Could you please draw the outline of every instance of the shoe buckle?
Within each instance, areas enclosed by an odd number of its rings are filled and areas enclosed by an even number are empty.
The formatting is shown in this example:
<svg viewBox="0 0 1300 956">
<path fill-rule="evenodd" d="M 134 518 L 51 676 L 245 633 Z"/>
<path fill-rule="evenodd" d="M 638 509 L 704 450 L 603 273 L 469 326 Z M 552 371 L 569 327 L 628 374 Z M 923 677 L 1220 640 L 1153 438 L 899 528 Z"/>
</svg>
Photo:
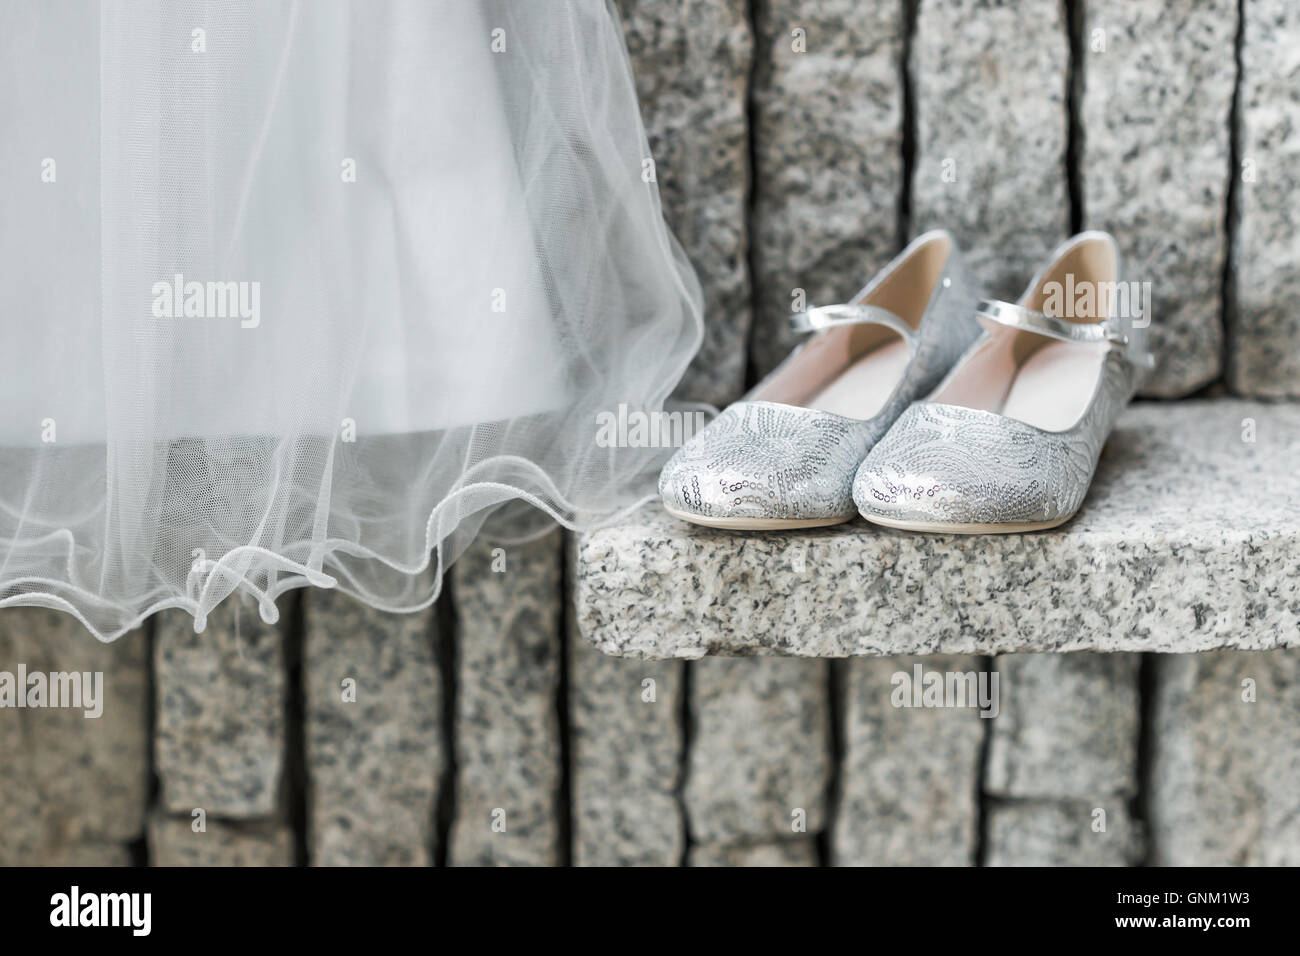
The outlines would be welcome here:
<svg viewBox="0 0 1300 956">
<path fill-rule="evenodd" d="M 1130 338 L 1121 328 L 1104 319 L 1100 324 L 1105 340 L 1113 346 L 1122 348 L 1126 348 L 1130 343 Z"/>
</svg>

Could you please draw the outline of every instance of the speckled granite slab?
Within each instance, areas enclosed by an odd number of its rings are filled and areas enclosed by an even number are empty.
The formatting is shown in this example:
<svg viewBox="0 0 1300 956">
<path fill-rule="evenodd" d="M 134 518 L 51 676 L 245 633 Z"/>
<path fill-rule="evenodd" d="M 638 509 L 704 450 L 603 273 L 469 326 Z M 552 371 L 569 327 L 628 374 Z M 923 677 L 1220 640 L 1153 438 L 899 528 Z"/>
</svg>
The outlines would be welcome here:
<svg viewBox="0 0 1300 956">
<path fill-rule="evenodd" d="M 776 366 L 801 339 L 787 328 L 789 315 L 808 306 L 847 301 L 901 248 L 898 207 L 903 190 L 903 91 L 904 5 L 900 3 L 862 3 L 857 0 L 770 0 L 753 4 L 755 38 L 753 87 L 754 199 L 751 228 L 754 267 L 754 327 L 750 351 L 755 372 L 762 376 Z"/>
<path fill-rule="evenodd" d="M 1139 688 L 1138 684 L 1139 654 L 1086 654 L 1019 654 L 1000 657 L 995 661 L 1000 683 L 1000 713 L 993 723 L 984 781 L 986 792 L 999 797 L 1055 799 L 1076 798 L 1097 802 L 1114 795 L 1129 797 L 1138 791 Z"/>
<path fill-rule="evenodd" d="M 719 844 L 708 844 L 693 846 L 688 854 L 688 865 L 695 867 L 810 867 L 818 865 L 818 853 L 815 840 L 807 837 L 756 844 L 731 845 Z"/>
<path fill-rule="evenodd" d="M 1240 86 L 1238 110 L 1240 168 L 1232 171 L 1237 179 L 1232 265 L 1235 273 L 1230 287 L 1228 381 L 1236 393 L 1264 397 L 1300 396 L 1300 318 L 1294 305 L 1300 292 L 1300 191 L 1296 174 L 1300 156 L 1300 7 L 1291 0 L 1252 0 L 1243 7 Z"/>
<path fill-rule="evenodd" d="M 682 859 L 687 829 L 679 796 L 685 743 L 683 721 L 684 663 L 679 661 L 648 661 L 611 658 L 582 642 L 568 618 L 570 746 L 573 860 L 577 866 L 677 866 Z"/>
<path fill-rule="evenodd" d="M 442 733 L 442 688 L 435 648 L 439 639 L 434 612 L 391 614 L 374 610 L 338 590 L 313 589 L 305 595 L 302 681 L 305 692 L 304 734 L 308 783 L 308 857 L 313 866 L 428 866 L 433 861 L 435 808 L 445 757 Z"/>
<path fill-rule="evenodd" d="M 836 866 L 963 866 L 975 863 L 979 826 L 979 783 L 982 748 L 993 719 L 982 717 L 974 707 L 895 707 L 895 675 L 914 675 L 917 665 L 930 672 L 974 674 L 985 666 L 975 657 L 940 656 L 927 658 L 869 658 L 849 662 L 843 668 L 843 755 L 830 842 L 832 861 Z"/>
<path fill-rule="evenodd" d="M 732 845 L 763 842 L 819 832 L 825 827 L 831 764 L 829 681 L 826 662 L 770 659 L 761 661 L 712 659 L 693 666 L 691 678 L 692 737 L 683 797 L 690 832 L 696 843 Z"/>
<path fill-rule="evenodd" d="M 455 652 L 457 663 L 456 717 L 453 726 L 456 754 L 454 814 L 447 860 L 455 866 L 555 866 L 561 863 L 560 800 L 562 757 L 557 699 L 561 666 L 561 540 L 558 530 L 527 543 L 501 545 L 484 536 L 474 542 L 452 568 L 452 580 L 457 619 Z"/>
<path fill-rule="evenodd" d="M 1234 47 L 1237 25 L 1237 0 L 1205 0 L 1196 4 L 1172 4 L 1159 0 L 1088 0 L 1084 50 L 1080 173 L 1084 186 L 1085 226 L 1114 232 L 1123 250 L 1130 280 L 1153 283 L 1152 345 L 1158 365 L 1143 387 L 1146 394 L 1165 397 L 1183 395 L 1212 380 L 1220 370 L 1223 263 L 1227 249 L 1225 214 L 1229 177 L 1230 110 L 1236 78 Z"/>
<path fill-rule="evenodd" d="M 746 340 L 751 318 L 746 225 L 749 172 L 749 134 L 746 100 L 753 50 L 746 0 L 714 0 L 708 3 L 666 3 L 659 0 L 618 0 L 617 5 L 628 47 L 666 219 L 697 272 L 704 295 L 705 340 L 675 392 L 679 398 L 726 405 L 744 390 Z"/>
<path fill-rule="evenodd" d="M 1097 803 L 1079 800 L 1058 802 L 1033 800 L 1010 802 L 995 801 L 988 809 L 986 866 L 1135 866 L 1140 859 L 1143 843 L 1141 827 L 1133 820 L 1123 799 L 1112 796 Z"/>
<path fill-rule="evenodd" d="M 98 865 L 97 860 L 115 860 L 142 833 L 149 780 L 148 740 L 148 645 L 143 630 L 136 630 L 108 645 L 93 640 L 73 616 L 42 608 L 17 607 L 0 610 L 0 671 L 13 675 L 23 666 L 29 675 L 60 673 L 88 675 L 95 702 L 83 701 L 87 706 L 0 709 L 0 859 L 0 865 L 31 865 L 65 860 L 67 865 Z"/>
<path fill-rule="evenodd" d="M 1154 849 L 1153 863 L 1163 866 L 1300 866 L 1300 652 L 1277 651 L 1266 653 L 1219 653 L 1163 657 L 1157 660 L 1149 807 Z"/>
<path fill-rule="evenodd" d="M 1001 298 L 1018 296 L 1038 266 L 1070 229 L 1070 206 L 1067 171 L 1069 44 L 1063 3 L 991 3 L 986 0 L 927 0 L 919 3 L 909 71 L 915 91 L 916 147 L 913 175 L 913 235 L 937 226 L 951 230 L 969 256 L 970 265 L 989 290 Z"/>
<path fill-rule="evenodd" d="M 1300 406 L 1226 400 L 1139 404 L 1127 410 L 1103 455 L 1096 479 L 1079 516 L 1059 529 L 1029 535 L 941 536 L 886 530 L 858 520 L 837 528 L 795 533 L 737 533 L 706 530 L 671 518 L 657 505 L 647 506 L 627 521 L 579 538 L 576 572 L 578 626 L 583 637 L 609 654 L 648 658 L 764 654 L 831 656 L 1086 650 L 1188 652 L 1224 647 L 1259 649 L 1300 644 Z"/>
<path fill-rule="evenodd" d="M 209 818 L 201 830 L 195 831 L 195 823 L 190 817 L 176 817 L 157 814 L 149 821 L 148 834 L 151 865 L 176 867 L 193 866 L 211 867 L 290 866 L 293 862 L 292 832 L 288 825 L 274 821 L 226 821 Z"/>
<path fill-rule="evenodd" d="M 286 700 L 283 624 L 266 625 L 252 602 L 237 597 L 219 604 L 209 615 L 207 630 L 196 635 L 190 615 L 175 609 L 158 614 L 154 646 L 156 726 L 154 736 L 155 769 L 162 786 L 161 802 L 165 812 L 186 815 L 200 807 L 210 816 L 237 820 L 268 817 L 279 812 L 284 761 Z"/>
</svg>

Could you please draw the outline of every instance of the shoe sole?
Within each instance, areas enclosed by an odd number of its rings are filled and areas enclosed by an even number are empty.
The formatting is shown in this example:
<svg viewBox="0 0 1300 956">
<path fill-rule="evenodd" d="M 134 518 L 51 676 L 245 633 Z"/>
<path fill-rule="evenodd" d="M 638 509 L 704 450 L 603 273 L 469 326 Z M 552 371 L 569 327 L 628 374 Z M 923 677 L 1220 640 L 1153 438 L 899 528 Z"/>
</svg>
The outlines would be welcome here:
<svg viewBox="0 0 1300 956">
<path fill-rule="evenodd" d="M 1073 515 L 1042 522 L 966 523 L 929 522 L 888 519 L 877 516 L 863 514 L 864 519 L 875 524 L 895 529 L 918 532 L 948 534 L 1009 534 L 1039 531 L 1057 527 L 1069 520 Z"/>
<path fill-rule="evenodd" d="M 702 516 L 676 510 L 665 505 L 665 509 L 670 515 L 687 522 L 709 528 L 723 530 L 760 531 L 794 530 L 833 526 L 850 521 L 857 515 L 853 514 L 845 516 L 830 518 L 796 519 L 752 518 L 719 518 Z"/>
</svg>

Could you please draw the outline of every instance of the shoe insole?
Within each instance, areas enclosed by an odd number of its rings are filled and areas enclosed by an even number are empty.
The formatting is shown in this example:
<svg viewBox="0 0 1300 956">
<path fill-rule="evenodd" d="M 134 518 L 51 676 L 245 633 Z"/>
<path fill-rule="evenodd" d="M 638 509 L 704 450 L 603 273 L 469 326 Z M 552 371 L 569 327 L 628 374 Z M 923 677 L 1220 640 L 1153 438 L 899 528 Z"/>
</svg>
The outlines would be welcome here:
<svg viewBox="0 0 1300 956">
<path fill-rule="evenodd" d="M 911 358 L 911 352 L 906 342 L 901 339 L 894 338 L 873 349 L 855 361 L 834 380 L 806 403 L 808 407 L 857 419 L 868 419 L 879 412 L 900 380 Z"/>
<path fill-rule="evenodd" d="M 1106 345 L 1052 342 L 1041 347 L 1026 359 L 1015 376 L 1003 404 L 1001 414 L 1047 431 L 1063 431 L 1074 425 L 1082 415 L 1092 397 L 1106 353 Z"/>
</svg>

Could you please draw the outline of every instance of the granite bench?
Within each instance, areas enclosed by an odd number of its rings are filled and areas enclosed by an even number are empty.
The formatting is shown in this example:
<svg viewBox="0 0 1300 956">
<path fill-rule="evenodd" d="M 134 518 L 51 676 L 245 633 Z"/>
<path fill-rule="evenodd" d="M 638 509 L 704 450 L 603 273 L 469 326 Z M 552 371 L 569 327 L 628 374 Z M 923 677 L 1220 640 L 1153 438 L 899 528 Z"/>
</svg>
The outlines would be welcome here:
<svg viewBox="0 0 1300 956">
<path fill-rule="evenodd" d="M 945 536 L 893 531 L 857 519 L 840 527 L 791 533 L 718 532 L 687 524 L 649 504 L 624 522 L 577 537 L 573 552 L 577 625 L 584 638 L 607 654 L 648 659 L 760 654 L 810 657 L 1082 651 L 1192 652 L 1218 648 L 1257 650 L 1300 645 L 1300 407 L 1219 398 L 1136 404 L 1128 409 L 1106 447 L 1092 489 L 1079 515 L 1061 528 L 1027 535 Z"/>
</svg>

